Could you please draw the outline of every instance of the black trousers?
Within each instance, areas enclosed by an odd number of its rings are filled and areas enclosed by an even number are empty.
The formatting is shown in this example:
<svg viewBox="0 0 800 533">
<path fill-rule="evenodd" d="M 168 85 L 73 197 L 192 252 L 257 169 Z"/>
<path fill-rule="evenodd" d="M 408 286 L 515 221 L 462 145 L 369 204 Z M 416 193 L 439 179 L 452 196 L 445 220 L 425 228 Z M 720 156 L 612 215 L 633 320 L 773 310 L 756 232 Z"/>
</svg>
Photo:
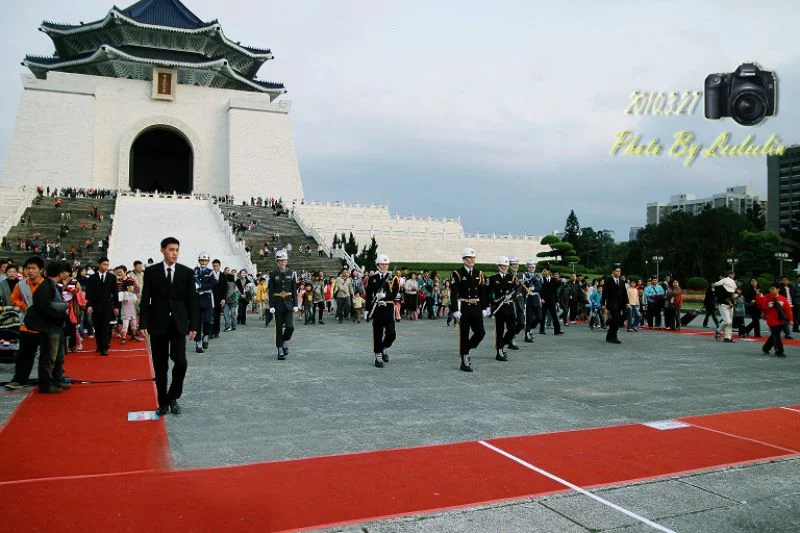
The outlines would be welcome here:
<svg viewBox="0 0 800 533">
<path fill-rule="evenodd" d="M 426 296 L 425 305 L 425 309 L 427 313 L 428 319 L 433 319 L 435 318 L 434 309 L 434 298 L 431 296 L 427 297 Z"/>
<path fill-rule="evenodd" d="M 525 333 L 527 334 L 536 328 L 539 324 L 543 322 L 542 309 L 541 305 L 534 305 L 533 298 L 526 298 L 525 329 Z"/>
<path fill-rule="evenodd" d="M 575 321 L 578 313 L 578 302 L 575 300 L 571 300 L 569 306 L 569 320 L 571 321 Z"/>
<path fill-rule="evenodd" d="M 751 321 L 745 328 L 745 334 L 749 334 L 751 330 L 756 338 L 761 336 L 760 322 L 761 314 L 761 310 L 754 305 L 748 311 Z"/>
<path fill-rule="evenodd" d="M 606 340 L 618 340 L 617 333 L 623 321 L 623 310 L 618 308 L 607 309 L 608 315 L 608 323 L 607 321 L 608 328 L 606 336 Z"/>
<path fill-rule="evenodd" d="M 776 354 L 783 353 L 784 349 L 781 337 L 781 333 L 783 332 L 785 325 L 779 325 L 775 326 L 769 326 L 770 331 L 770 335 L 765 343 L 762 347 L 763 352 L 769 352 L 774 346 Z"/>
<path fill-rule="evenodd" d="M 111 335 L 111 326 L 110 322 L 113 316 L 110 309 L 104 310 L 93 309 L 93 317 L 95 333 L 95 338 L 98 352 L 108 351 L 109 347 Z"/>
<path fill-rule="evenodd" d="M 551 318 L 555 334 L 561 332 L 561 328 L 557 314 L 555 304 L 546 303 L 542 308 L 543 312 L 542 318 L 540 322 L 540 333 L 543 334 L 545 333 L 545 318 L 548 313 Z"/>
<path fill-rule="evenodd" d="M 213 315 L 213 321 L 212 334 L 216 336 L 220 334 L 221 318 L 222 312 L 224 304 L 220 305 L 217 301 L 215 303 Z"/>
<path fill-rule="evenodd" d="M 294 327 L 293 322 L 294 316 L 293 309 L 284 307 L 280 309 L 276 308 L 276 311 L 274 315 L 275 323 L 275 329 L 276 347 L 282 347 L 283 343 L 289 341 L 293 335 Z"/>
<path fill-rule="evenodd" d="M 39 389 L 45 391 L 53 387 L 57 387 L 62 383 L 63 377 L 65 342 L 63 331 L 60 329 L 55 331 L 39 333 L 41 346 L 38 369 Z"/>
<path fill-rule="evenodd" d="M 200 326 L 194 338 L 195 342 L 201 342 L 204 336 L 210 336 L 213 332 L 214 323 L 213 310 L 210 308 L 203 308 L 199 309 L 200 321 Z"/>
<path fill-rule="evenodd" d="M 324 301 L 320 301 L 313 304 L 317 309 L 318 315 L 318 321 L 319 323 L 323 323 L 323 314 L 325 310 L 325 303 Z M 312 314 L 312 321 L 313 319 L 313 312 Z"/>
<path fill-rule="evenodd" d="M 246 298 L 240 298 L 238 305 L 237 324 L 246 325 L 246 313 L 249 302 Z"/>
<path fill-rule="evenodd" d="M 485 336 L 485 330 L 482 313 L 475 315 L 463 315 L 459 321 L 459 352 L 462 357 L 468 355 L 470 351 L 478 346 Z M 470 330 L 472 334 L 470 337 Z"/>
<path fill-rule="evenodd" d="M 495 349 L 498 351 L 512 342 L 515 332 L 515 316 L 514 309 L 510 306 L 514 303 L 504 305 L 498 309 L 494 316 L 495 320 Z"/>
<path fill-rule="evenodd" d="M 716 316 L 716 309 L 713 305 L 709 307 L 705 307 L 705 317 L 703 321 L 703 326 L 705 327 L 708 325 L 709 319 L 712 319 L 718 329 L 719 325 L 719 321 Z"/>
<path fill-rule="evenodd" d="M 41 343 L 41 336 L 37 333 L 31 333 L 21 330 L 19 338 L 19 345 L 15 367 L 15 372 L 12 381 L 19 384 L 24 385 L 28 383 L 33 367 L 37 351 Z"/>
<path fill-rule="evenodd" d="M 151 334 L 150 339 L 153 364 L 155 375 L 159 407 L 168 406 L 172 401 L 180 398 L 182 393 L 184 381 L 188 366 L 186 356 L 186 336 L 178 332 L 174 321 L 170 320 L 166 333 L 161 335 Z M 173 362 L 172 381 L 167 390 L 169 363 L 170 358 Z"/>
<path fill-rule="evenodd" d="M 373 331 L 373 354 L 380 354 L 392 345 L 396 338 L 396 327 L 394 315 L 395 309 L 393 302 L 390 305 L 376 306 L 371 318 Z"/>
</svg>

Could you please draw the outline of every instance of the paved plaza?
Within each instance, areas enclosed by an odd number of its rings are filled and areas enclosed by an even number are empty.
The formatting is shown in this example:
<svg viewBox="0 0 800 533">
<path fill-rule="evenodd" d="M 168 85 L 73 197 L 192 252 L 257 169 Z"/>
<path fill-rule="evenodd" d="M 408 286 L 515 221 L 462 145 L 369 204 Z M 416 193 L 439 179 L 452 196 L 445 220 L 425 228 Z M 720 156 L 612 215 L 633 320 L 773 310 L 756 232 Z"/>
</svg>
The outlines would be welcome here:
<svg viewBox="0 0 800 533">
<path fill-rule="evenodd" d="M 653 421 L 696 415 L 800 404 L 800 348 L 787 347 L 788 359 L 763 356 L 755 340 L 724 344 L 699 334 L 640 331 L 620 334 L 622 345 L 604 343 L 604 333 L 581 325 L 565 328 L 564 336 L 537 335 L 535 344 L 520 343 L 521 351 L 509 351 L 509 362 L 494 361 L 491 330 L 473 357 L 474 374 L 459 372 L 455 329 L 446 327 L 443 320 L 398 323 L 398 338 L 390 353 L 391 361 L 383 370 L 372 366 L 371 325 L 326 321 L 326 325 L 297 326 L 287 361 L 276 360 L 273 331 L 250 316 L 247 324 L 213 342 L 208 354 L 191 354 L 182 416 L 165 418 L 175 468 L 200 468 L 446 443 Z M 675 531 L 800 531 L 800 484 L 800 460 L 791 458 L 598 490 L 600 496 Z M 650 527 L 580 494 L 570 493 L 338 528 L 329 531 L 652 531 Z M 1 416 L 7 417 L 23 394 L 0 395 Z M 0 364 L 0 379 L 9 380 L 12 367 Z"/>
</svg>

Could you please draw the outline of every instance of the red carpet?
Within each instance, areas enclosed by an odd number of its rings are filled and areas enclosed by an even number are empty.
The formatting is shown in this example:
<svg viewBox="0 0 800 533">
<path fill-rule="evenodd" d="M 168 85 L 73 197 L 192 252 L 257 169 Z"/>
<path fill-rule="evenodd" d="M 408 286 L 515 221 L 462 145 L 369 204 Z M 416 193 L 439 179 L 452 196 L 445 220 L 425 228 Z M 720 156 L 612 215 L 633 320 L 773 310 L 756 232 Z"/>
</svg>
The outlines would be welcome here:
<svg viewBox="0 0 800 533">
<path fill-rule="evenodd" d="M 34 392 L 22 402 L 0 433 L 0 482 L 75 475 L 101 474 L 170 468 L 171 463 L 164 421 L 127 422 L 128 411 L 153 410 L 156 406 L 154 381 L 102 384 L 76 384 L 62 394 L 48 395 Z M 108 358 L 94 354 L 68 353 L 65 358 L 65 375 L 83 380 L 147 379 L 153 377 L 146 349 L 133 352 L 115 352 L 113 348 Z"/>
<path fill-rule="evenodd" d="M 780 408 L 765 409 L 691 417 L 682 419 L 688 423 L 742 437 L 752 439 L 800 453 L 800 413 Z"/>
<path fill-rule="evenodd" d="M 491 439 L 489 443 L 538 467 L 580 486 L 592 486 L 624 482 L 776 457 L 790 454 L 771 447 L 691 427 L 666 430 L 658 430 L 642 425 L 620 426 L 531 436 Z"/>
<path fill-rule="evenodd" d="M 155 408 L 154 384 L 150 381 L 106 384 L 77 384 L 61 395 L 30 394 L 0 429 L 0 501 L 14 503 L 3 508 L 4 531 L 86 531 L 281 531 L 323 527 L 543 495 L 568 490 L 563 486 L 475 442 L 380 451 L 220 468 L 172 471 L 164 421 L 127 422 L 127 412 Z M 581 487 L 596 487 L 800 454 L 800 412 L 775 408 L 685 418 L 699 427 L 658 430 L 639 424 L 489 440 L 492 445 Z M 80 353 L 67 355 L 67 374 L 77 379 L 98 380 L 150 378 L 149 358 L 141 346 L 113 346 L 108 357 Z M 41 513 L 42 501 L 57 502 L 57 510 Z"/>
<path fill-rule="evenodd" d="M 99 531 L 278 531 L 303 528 L 454 507 L 562 490 L 555 482 L 524 469 L 475 443 L 460 444 L 251 465 L 240 467 L 133 475 L 36 483 L 0 488 L 0 495 L 10 496 L 8 488 L 15 491 L 16 501 L 33 503 L 37 500 L 59 498 L 60 513 L 31 513 L 29 505 L 15 506 L 4 513 L 4 524 L 26 523 L 26 528 L 56 531 L 80 528 L 88 524 Z M 91 494 L 92 506 L 86 506 L 86 496 Z"/>
<path fill-rule="evenodd" d="M 646 331 L 673 334 L 689 334 L 714 338 L 715 333 L 715 329 L 694 329 L 685 327 L 678 331 L 661 329 L 662 330 L 656 329 L 651 330 L 647 328 L 641 328 L 640 331 Z M 783 339 L 783 344 L 789 346 L 800 346 L 800 339 L 796 338 L 790 339 Z M 749 335 L 747 339 L 752 340 L 752 344 L 763 344 L 767 339 L 768 335 L 761 338 L 755 338 Z M 733 338 L 734 340 L 738 341 L 742 340 L 736 331 L 734 331 Z M 768 334 L 770 330 L 766 330 L 762 330 L 762 336 L 765 332 Z"/>
</svg>

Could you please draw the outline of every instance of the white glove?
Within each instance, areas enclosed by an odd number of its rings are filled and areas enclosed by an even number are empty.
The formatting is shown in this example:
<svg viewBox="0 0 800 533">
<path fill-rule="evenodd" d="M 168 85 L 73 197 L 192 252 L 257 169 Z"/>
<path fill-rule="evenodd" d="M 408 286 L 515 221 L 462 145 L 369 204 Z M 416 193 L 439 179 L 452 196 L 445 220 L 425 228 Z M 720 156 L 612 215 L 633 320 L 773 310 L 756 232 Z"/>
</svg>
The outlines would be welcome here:
<svg viewBox="0 0 800 533">
<path fill-rule="evenodd" d="M 453 314 L 453 318 L 457 321 L 461 319 L 462 313 L 459 311 L 455 311 Z"/>
<path fill-rule="evenodd" d="M 491 314 L 491 309 L 492 308 L 488 307 L 482 311 L 483 318 L 484 317 L 489 317 Z"/>
<path fill-rule="evenodd" d="M 299 309 L 296 305 L 294 308 L 293 306 L 293 312 L 298 312 L 298 308 Z"/>
<path fill-rule="evenodd" d="M 269 310 L 269 311 L 271 314 L 275 314 L 276 311 L 274 307 L 271 307 Z"/>
<path fill-rule="evenodd" d="M 364 319 L 366 322 L 369 318 L 369 313 L 370 312 L 366 311 L 364 313 Z"/>
</svg>

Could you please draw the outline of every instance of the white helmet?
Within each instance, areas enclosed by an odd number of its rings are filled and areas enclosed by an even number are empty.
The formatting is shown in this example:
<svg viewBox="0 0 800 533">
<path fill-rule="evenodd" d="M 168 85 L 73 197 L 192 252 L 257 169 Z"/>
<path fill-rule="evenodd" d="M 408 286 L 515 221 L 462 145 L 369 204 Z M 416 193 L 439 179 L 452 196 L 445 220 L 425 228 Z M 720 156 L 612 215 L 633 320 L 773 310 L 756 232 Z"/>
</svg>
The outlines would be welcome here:
<svg viewBox="0 0 800 533">
<path fill-rule="evenodd" d="M 537 263 L 536 262 L 534 259 L 528 259 L 526 264 L 528 265 L 526 266 L 536 266 Z"/>
<path fill-rule="evenodd" d="M 206 252 L 200 252 L 198 256 L 198 261 L 203 260 L 210 260 L 210 257 L 208 253 Z"/>
<path fill-rule="evenodd" d="M 282 250 L 278 250 L 275 254 L 275 259 L 276 261 L 283 260 L 288 260 L 288 252 L 284 249 L 280 249 Z"/>
<path fill-rule="evenodd" d="M 497 265 L 503 265 L 508 266 L 509 264 L 509 258 L 506 256 L 499 256 L 497 260 Z"/>
<path fill-rule="evenodd" d="M 476 257 L 475 249 L 467 247 L 462 249 L 461 253 L 461 257 L 463 258 L 468 257 Z"/>
<path fill-rule="evenodd" d="M 512 264 L 518 264 L 520 261 L 518 257 L 514 256 L 513 256 L 509 258 L 509 263 Z"/>
<path fill-rule="evenodd" d="M 376 261 L 376 265 L 381 264 L 389 264 L 390 262 L 388 256 L 384 254 L 382 254 L 377 256 Z"/>
</svg>

